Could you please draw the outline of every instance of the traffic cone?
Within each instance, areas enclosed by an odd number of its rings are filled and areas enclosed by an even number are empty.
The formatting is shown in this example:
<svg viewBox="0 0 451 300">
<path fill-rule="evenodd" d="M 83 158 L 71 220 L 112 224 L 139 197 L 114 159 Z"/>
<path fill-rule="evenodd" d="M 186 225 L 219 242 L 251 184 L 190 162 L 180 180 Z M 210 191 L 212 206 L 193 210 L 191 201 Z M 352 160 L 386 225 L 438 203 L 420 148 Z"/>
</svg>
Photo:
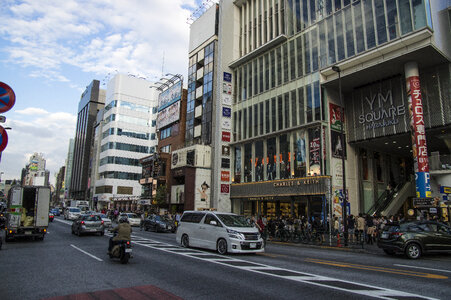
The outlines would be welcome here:
<svg viewBox="0 0 451 300">
<path fill-rule="evenodd" d="M 341 234 L 337 233 L 337 247 L 342 247 L 340 239 L 340 235 Z"/>
</svg>

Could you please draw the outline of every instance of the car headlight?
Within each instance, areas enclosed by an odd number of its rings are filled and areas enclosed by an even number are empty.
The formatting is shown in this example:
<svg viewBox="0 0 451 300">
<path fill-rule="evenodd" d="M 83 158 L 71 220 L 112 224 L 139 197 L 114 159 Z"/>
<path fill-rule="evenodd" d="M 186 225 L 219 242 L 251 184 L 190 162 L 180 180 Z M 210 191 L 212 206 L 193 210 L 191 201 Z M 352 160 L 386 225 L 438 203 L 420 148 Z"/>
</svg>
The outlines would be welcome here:
<svg viewBox="0 0 451 300">
<path fill-rule="evenodd" d="M 229 234 L 229 237 L 242 240 L 245 240 L 245 238 L 243 234 L 237 231 L 233 230 L 227 229 L 227 233 Z"/>
</svg>

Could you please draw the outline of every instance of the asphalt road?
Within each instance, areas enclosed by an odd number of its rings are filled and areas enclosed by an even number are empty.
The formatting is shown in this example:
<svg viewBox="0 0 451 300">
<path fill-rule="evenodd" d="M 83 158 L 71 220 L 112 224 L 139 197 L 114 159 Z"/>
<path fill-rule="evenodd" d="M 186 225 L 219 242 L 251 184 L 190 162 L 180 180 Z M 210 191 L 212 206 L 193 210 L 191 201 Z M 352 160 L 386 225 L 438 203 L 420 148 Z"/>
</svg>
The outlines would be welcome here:
<svg viewBox="0 0 451 300">
<path fill-rule="evenodd" d="M 97 299 L 108 290 L 115 290 L 115 296 L 121 295 L 122 299 L 134 299 L 151 294 L 153 299 L 177 297 L 185 299 L 304 299 L 364 299 L 373 298 L 396 299 L 421 299 L 428 298 L 449 299 L 451 290 L 451 255 L 426 256 L 419 260 L 410 260 L 401 256 L 387 256 L 377 249 L 371 253 L 361 253 L 342 250 L 316 247 L 296 246 L 274 243 L 268 245 L 265 253 L 254 255 L 232 255 L 222 256 L 210 251 L 180 248 L 175 242 L 175 234 L 144 232 L 134 227 L 134 238 L 133 257 L 126 266 L 107 257 L 108 236 L 76 236 L 71 234 L 70 223 L 59 218 L 49 225 L 49 232 L 44 241 L 34 241 L 22 240 L 4 244 L 0 254 L 0 299 L 39 299 L 86 293 Z"/>
</svg>

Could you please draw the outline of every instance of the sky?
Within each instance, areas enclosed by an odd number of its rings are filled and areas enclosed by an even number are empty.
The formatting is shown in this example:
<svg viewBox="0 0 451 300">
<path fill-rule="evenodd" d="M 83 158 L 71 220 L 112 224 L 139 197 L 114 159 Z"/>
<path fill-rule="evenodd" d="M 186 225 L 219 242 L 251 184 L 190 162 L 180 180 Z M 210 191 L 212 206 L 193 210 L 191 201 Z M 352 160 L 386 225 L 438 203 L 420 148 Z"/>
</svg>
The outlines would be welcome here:
<svg viewBox="0 0 451 300">
<path fill-rule="evenodd" d="M 16 103 L 11 110 L 2 114 L 6 119 L 2 127 L 12 127 L 8 132 L 8 144 L 1 157 L 0 168 L 1 179 L 20 179 L 21 171 L 26 165 L 33 153 L 42 153 L 46 161 L 46 169 L 50 171 L 50 180 L 53 184 L 60 168 L 65 165 L 70 138 L 74 138 L 80 96 L 93 79 L 99 80 L 102 88 L 106 89 L 107 83 L 116 73 L 131 74 L 156 82 L 165 74 L 182 74 L 186 78 L 188 66 L 189 17 L 202 11 L 202 2 L 198 0 L 27 0 L 20 1 L 2 0 L 2 24 L 0 28 L 0 81 L 9 85 L 15 91 Z M 204 1 L 204 7 L 208 7 L 213 1 Z"/>
</svg>

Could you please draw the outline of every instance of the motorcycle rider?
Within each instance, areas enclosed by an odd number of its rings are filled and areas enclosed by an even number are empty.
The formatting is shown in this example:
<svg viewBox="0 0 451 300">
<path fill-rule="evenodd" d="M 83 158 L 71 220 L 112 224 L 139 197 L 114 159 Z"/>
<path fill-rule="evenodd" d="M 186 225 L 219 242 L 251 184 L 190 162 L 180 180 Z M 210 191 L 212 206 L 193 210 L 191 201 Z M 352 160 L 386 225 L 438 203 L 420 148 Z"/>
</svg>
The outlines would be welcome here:
<svg viewBox="0 0 451 300">
<path fill-rule="evenodd" d="M 119 244 L 119 242 L 124 240 L 126 241 L 130 241 L 131 239 L 131 235 L 132 229 L 126 217 L 121 217 L 119 220 L 119 225 L 113 229 L 109 230 L 112 232 L 117 232 L 116 236 L 110 238 L 109 244 L 108 253 L 110 253 L 115 244 Z"/>
</svg>

